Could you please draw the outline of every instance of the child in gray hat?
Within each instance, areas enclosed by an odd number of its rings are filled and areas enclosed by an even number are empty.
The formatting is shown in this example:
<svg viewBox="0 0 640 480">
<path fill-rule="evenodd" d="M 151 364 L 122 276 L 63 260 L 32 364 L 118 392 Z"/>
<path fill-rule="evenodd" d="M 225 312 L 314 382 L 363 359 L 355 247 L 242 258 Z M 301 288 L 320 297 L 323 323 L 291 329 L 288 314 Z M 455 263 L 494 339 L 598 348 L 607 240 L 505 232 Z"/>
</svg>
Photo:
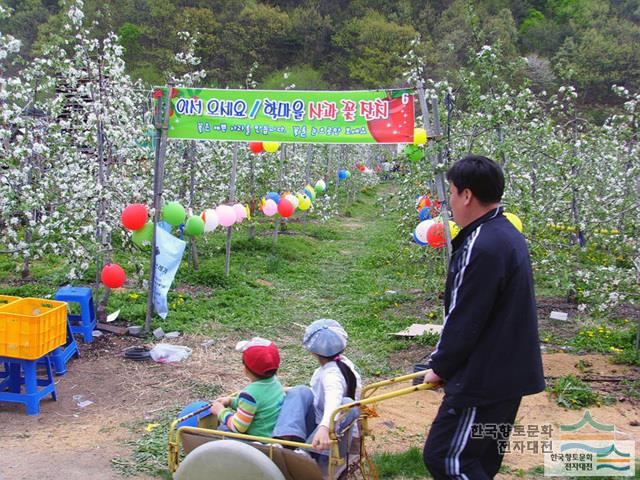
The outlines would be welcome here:
<svg viewBox="0 0 640 480">
<path fill-rule="evenodd" d="M 309 386 L 295 386 L 288 391 L 277 423 L 273 433 L 274 437 L 296 441 L 310 443 L 319 451 L 325 451 L 330 447 L 329 426 L 332 413 L 340 406 L 360 398 L 361 378 L 352 362 L 341 353 L 346 349 L 348 336 L 345 330 L 336 320 L 321 319 L 314 322 L 306 328 L 303 339 L 303 345 L 316 359 L 320 365 L 314 372 Z M 355 419 L 358 414 L 357 409 L 352 409 L 338 424 L 346 425 Z"/>
</svg>

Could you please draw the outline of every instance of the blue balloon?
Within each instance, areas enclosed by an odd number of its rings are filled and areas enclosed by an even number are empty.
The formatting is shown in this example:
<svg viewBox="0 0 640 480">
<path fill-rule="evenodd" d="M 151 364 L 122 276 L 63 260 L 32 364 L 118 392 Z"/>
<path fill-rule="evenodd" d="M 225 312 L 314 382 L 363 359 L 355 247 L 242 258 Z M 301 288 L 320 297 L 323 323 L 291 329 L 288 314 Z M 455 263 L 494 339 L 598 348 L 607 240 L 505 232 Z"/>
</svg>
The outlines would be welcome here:
<svg viewBox="0 0 640 480">
<path fill-rule="evenodd" d="M 425 246 L 428 244 L 425 242 L 423 242 L 418 239 L 414 231 L 412 235 L 415 242 L 421 246 Z"/>
<path fill-rule="evenodd" d="M 339 170 L 338 174 L 338 178 L 341 180 L 344 180 L 348 178 L 348 174 L 346 170 Z"/>
<path fill-rule="evenodd" d="M 274 192 L 270 192 L 264 197 L 267 199 L 271 199 L 277 204 L 278 204 L 280 200 L 280 196 L 278 193 Z"/>
<path fill-rule="evenodd" d="M 430 219 L 432 217 L 430 208 L 428 207 L 423 207 L 423 208 L 419 213 L 419 219 L 422 221 Z"/>
<path fill-rule="evenodd" d="M 184 407 L 178 415 L 177 418 L 180 418 L 196 411 L 210 404 L 209 402 L 201 401 L 196 401 Z M 192 417 L 177 424 L 176 429 L 184 426 L 197 427 L 198 421 L 199 419 L 207 416 L 212 414 L 209 408 L 208 409 Z"/>
<path fill-rule="evenodd" d="M 309 189 L 305 187 L 303 191 L 303 192 L 313 203 L 313 194 Z"/>
</svg>

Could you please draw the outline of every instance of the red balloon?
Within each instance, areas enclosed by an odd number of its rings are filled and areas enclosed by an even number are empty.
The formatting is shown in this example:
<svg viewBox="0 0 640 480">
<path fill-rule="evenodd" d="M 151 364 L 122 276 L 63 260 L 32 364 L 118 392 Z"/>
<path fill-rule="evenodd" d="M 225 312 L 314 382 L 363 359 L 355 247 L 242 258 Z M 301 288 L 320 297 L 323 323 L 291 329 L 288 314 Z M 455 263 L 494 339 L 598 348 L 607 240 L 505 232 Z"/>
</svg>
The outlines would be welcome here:
<svg viewBox="0 0 640 480">
<path fill-rule="evenodd" d="M 278 203 L 278 212 L 281 216 L 286 218 L 290 217 L 293 213 L 294 212 L 294 208 L 292 204 L 289 200 L 282 198 Z"/>
<path fill-rule="evenodd" d="M 364 165 L 360 164 L 358 165 L 357 166 L 358 170 L 363 171 L 365 171 L 366 167 Z"/>
<path fill-rule="evenodd" d="M 427 242 L 431 247 L 436 248 L 442 248 L 446 243 L 444 231 L 444 225 L 441 223 L 433 223 L 427 231 Z"/>
<path fill-rule="evenodd" d="M 121 266 L 115 263 L 111 263 L 104 266 L 101 273 L 101 280 L 103 284 L 107 287 L 112 289 L 119 288 L 124 284 L 126 277 L 125 273 Z"/>
<path fill-rule="evenodd" d="M 264 151 L 263 143 L 261 142 L 249 142 L 249 147 L 251 151 L 255 154 L 258 154 Z"/>
<path fill-rule="evenodd" d="M 131 204 L 125 208 L 122 212 L 121 217 L 122 223 L 124 227 L 130 230 L 137 230 L 142 228 L 146 224 L 148 215 L 146 206 L 141 204 Z"/>
</svg>

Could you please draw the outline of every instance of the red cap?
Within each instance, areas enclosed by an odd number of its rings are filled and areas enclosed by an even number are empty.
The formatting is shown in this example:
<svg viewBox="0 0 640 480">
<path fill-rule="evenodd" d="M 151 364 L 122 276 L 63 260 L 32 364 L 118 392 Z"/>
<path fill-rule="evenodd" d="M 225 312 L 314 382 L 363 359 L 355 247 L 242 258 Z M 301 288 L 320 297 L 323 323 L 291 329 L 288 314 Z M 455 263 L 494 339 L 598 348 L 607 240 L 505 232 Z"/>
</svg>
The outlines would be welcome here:
<svg viewBox="0 0 640 480">
<path fill-rule="evenodd" d="M 254 338 L 253 340 L 244 345 L 242 349 L 243 353 L 243 363 L 251 372 L 259 376 L 264 376 L 277 370 L 280 364 L 280 357 L 278 347 L 272 342 L 268 342 L 261 339 L 257 343 Z"/>
</svg>

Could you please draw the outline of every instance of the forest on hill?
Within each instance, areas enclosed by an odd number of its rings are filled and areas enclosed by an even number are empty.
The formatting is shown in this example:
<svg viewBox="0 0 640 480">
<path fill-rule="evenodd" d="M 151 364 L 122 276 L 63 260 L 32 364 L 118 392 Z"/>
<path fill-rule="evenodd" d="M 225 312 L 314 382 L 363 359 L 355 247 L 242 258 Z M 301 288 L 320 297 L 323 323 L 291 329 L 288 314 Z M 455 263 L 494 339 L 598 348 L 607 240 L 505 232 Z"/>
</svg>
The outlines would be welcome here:
<svg viewBox="0 0 640 480">
<path fill-rule="evenodd" d="M 315 0 L 263 1 L 253 0 L 84 0 L 85 25 L 92 25 L 92 33 L 99 39 L 114 31 L 124 48 L 127 72 L 149 84 L 163 84 L 169 72 L 181 74 L 175 62 L 175 53 L 187 49 L 185 37 L 179 32 L 189 32 L 189 39 L 195 39 L 195 56 L 202 60 L 198 67 L 206 71 L 205 86 L 239 88 L 350 89 L 401 86 L 411 77 L 456 80 L 456 72 L 469 62 L 470 52 L 477 52 L 484 45 L 498 45 L 507 57 L 522 60 L 522 68 L 514 82 L 527 81 L 534 90 L 545 90 L 565 84 L 574 85 L 580 93 L 580 104 L 608 104 L 613 84 L 637 91 L 640 76 L 640 0 Z M 0 0 L 13 14 L 0 21 L 0 31 L 22 40 L 21 56 L 27 61 L 41 53 L 41 48 L 62 32 L 65 19 L 65 0 Z"/>
</svg>

